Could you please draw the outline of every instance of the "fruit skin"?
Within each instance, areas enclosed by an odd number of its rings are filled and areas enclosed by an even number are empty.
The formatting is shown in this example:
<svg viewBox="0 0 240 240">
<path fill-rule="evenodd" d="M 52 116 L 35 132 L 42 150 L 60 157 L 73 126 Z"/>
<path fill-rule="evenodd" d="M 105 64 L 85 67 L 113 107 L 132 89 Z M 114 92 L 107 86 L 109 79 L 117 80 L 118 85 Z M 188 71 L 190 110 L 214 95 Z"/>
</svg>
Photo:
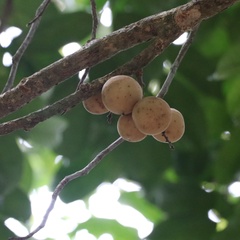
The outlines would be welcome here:
<svg viewBox="0 0 240 240">
<path fill-rule="evenodd" d="M 127 115 L 123 115 L 119 117 L 117 124 L 117 129 L 120 136 L 125 140 L 131 142 L 138 142 L 142 140 L 147 136 L 141 132 L 137 129 L 133 120 L 131 114 Z"/>
<path fill-rule="evenodd" d="M 103 114 L 108 112 L 108 110 L 104 105 L 102 101 L 102 97 L 101 92 L 97 94 L 93 96 L 92 96 L 84 101 L 83 100 L 83 105 L 86 110 L 90 113 L 96 115 L 98 115 Z"/>
<path fill-rule="evenodd" d="M 161 142 L 167 143 L 169 142 L 173 143 L 181 139 L 185 131 L 185 125 L 183 115 L 177 110 L 173 108 L 171 108 L 172 116 L 171 122 L 170 123 L 166 130 L 165 129 L 164 133 L 166 137 L 164 137 L 162 133 L 161 133 L 157 135 L 153 135 L 153 137 L 157 140 Z M 167 140 L 166 138 L 167 136 Z"/>
<path fill-rule="evenodd" d="M 121 115 L 122 114 L 126 115 L 132 112 L 132 110 L 137 101 L 138 101 L 142 98 L 143 94 L 142 88 L 138 82 L 132 78 L 128 76 L 123 75 L 119 75 L 111 78 L 103 85 L 102 92 L 102 96 L 103 102 L 106 108 L 112 113 Z"/>
<path fill-rule="evenodd" d="M 142 99 L 138 102 L 136 104 L 133 109 L 132 116 L 136 126 L 139 130 L 145 134 L 150 135 L 158 134 L 164 131 L 168 126 L 170 122 L 171 118 L 171 110 L 167 102 L 160 98 L 152 96 L 150 96 Z"/>
</svg>

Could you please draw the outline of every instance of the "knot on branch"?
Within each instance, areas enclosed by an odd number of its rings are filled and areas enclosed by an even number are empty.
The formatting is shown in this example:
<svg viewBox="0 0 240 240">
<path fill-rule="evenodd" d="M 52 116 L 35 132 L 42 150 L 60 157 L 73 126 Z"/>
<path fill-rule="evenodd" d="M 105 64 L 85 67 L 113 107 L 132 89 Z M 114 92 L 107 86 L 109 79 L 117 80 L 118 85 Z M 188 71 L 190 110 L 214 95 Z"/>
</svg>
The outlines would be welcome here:
<svg viewBox="0 0 240 240">
<path fill-rule="evenodd" d="M 183 8 L 179 8 L 176 13 L 175 16 L 175 20 L 176 24 L 180 27 L 180 29 L 185 31 L 192 30 L 200 21 L 202 17 L 201 10 L 200 12 L 200 7 L 197 5 L 195 5 L 191 8 L 187 9 Z"/>
</svg>

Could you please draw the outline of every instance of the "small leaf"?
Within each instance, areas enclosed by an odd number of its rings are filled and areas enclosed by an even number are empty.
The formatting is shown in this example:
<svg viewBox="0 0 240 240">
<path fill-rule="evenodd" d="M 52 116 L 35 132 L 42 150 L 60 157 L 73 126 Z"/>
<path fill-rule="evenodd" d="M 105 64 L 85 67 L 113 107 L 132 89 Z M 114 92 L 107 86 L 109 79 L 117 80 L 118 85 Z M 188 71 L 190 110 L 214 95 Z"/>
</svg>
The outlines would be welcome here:
<svg viewBox="0 0 240 240">
<path fill-rule="evenodd" d="M 196 214 L 194 212 L 190 213 L 191 212 L 187 213 L 168 218 L 166 221 L 162 222 L 157 226 L 154 229 L 153 233 L 149 237 L 149 239 L 154 240 L 164 239 L 165 240 L 197 240 L 210 239 L 215 230 L 215 224 L 208 219 L 206 213 Z"/>
<path fill-rule="evenodd" d="M 239 59 L 240 53 L 240 44 L 234 46 L 232 46 L 230 50 L 226 52 L 226 53 L 220 60 L 218 64 L 217 69 L 213 76 L 213 78 L 217 80 L 221 80 L 232 77 L 240 75 L 240 57 Z"/>
<path fill-rule="evenodd" d="M 161 210 L 146 200 L 146 198 L 144 197 L 142 192 L 122 192 L 119 200 L 121 203 L 126 204 L 131 206 L 140 212 L 149 220 L 155 223 L 164 218 L 164 214 L 160 211 Z"/>
<path fill-rule="evenodd" d="M 44 185 L 48 185 L 52 180 L 54 175 L 58 169 L 60 165 L 55 163 L 56 155 L 51 149 L 43 147 L 38 147 L 35 152 L 34 150 L 27 154 L 27 161 L 29 165 L 28 167 L 29 169 L 30 167 L 32 172 L 30 189 L 40 187 Z M 29 176 L 24 176 L 27 177 Z"/>
<path fill-rule="evenodd" d="M 229 184 L 235 178 L 232 176 L 236 176 L 240 168 L 240 150 L 239 146 L 240 138 L 240 130 L 235 128 L 233 129 L 235 130 L 228 129 L 231 133 L 231 139 L 228 141 L 224 141 L 221 148 L 219 150 L 215 155 L 214 174 L 214 178 L 218 183 L 225 184 Z"/>
<path fill-rule="evenodd" d="M 67 126 L 67 123 L 63 118 L 59 117 L 52 117 L 46 121 L 36 126 L 29 134 L 29 141 L 32 142 L 36 143 L 37 145 L 46 146 L 50 148 L 56 147 L 57 146 L 61 143 L 62 139 L 62 135 Z"/>
<path fill-rule="evenodd" d="M 209 140 L 218 141 L 220 141 L 220 137 L 221 133 L 227 129 L 228 127 L 232 125 L 232 123 L 226 108 L 223 108 L 224 104 L 225 104 L 224 101 L 217 98 L 211 97 L 207 97 L 202 98 L 201 101 L 202 108 L 204 112 L 206 119 L 206 135 L 207 133 L 209 137 Z"/>
<path fill-rule="evenodd" d="M 21 188 L 16 188 L 11 192 L 6 195 L 3 200 L 0 206 L 1 215 L 5 216 L 5 218 L 12 217 L 18 220 L 23 221 L 27 221 L 29 218 L 31 214 L 30 200 L 28 199 L 27 194 L 20 189 Z"/>
<path fill-rule="evenodd" d="M 8 239 L 14 235 L 5 225 L 4 222 L 0 221 L 0 239 Z"/>
<path fill-rule="evenodd" d="M 220 25 L 220 26 L 213 29 L 214 28 L 208 28 L 210 29 L 206 31 L 206 35 L 203 36 L 203 34 L 202 34 L 202 38 L 205 38 L 205 39 L 202 39 L 201 44 L 199 47 L 199 48 L 204 55 L 209 58 L 214 57 L 221 55 L 225 53 L 227 48 L 229 44 L 228 34 L 223 26 Z M 207 38 L 207 40 L 206 40 L 206 36 Z"/>
<path fill-rule="evenodd" d="M 26 192 L 30 192 L 31 188 L 32 188 L 33 178 L 34 175 L 33 170 L 29 163 L 30 162 L 26 160 L 26 161 L 23 162 L 23 168 L 22 177 L 20 182 L 19 185 L 21 188 L 22 189 Z"/>
<path fill-rule="evenodd" d="M 224 87 L 226 98 L 227 109 L 232 118 L 237 125 L 240 123 L 240 96 L 239 92 L 240 88 L 240 76 L 230 80 L 229 80 L 224 83 Z M 240 68 L 240 65 L 239 66 Z"/>
<path fill-rule="evenodd" d="M 92 218 L 87 221 L 87 222 L 80 224 L 76 230 L 86 229 L 91 233 L 97 237 L 98 237 L 104 233 L 109 233 L 113 236 L 114 240 L 119 240 L 128 239 L 135 240 L 139 239 L 137 234 L 137 230 L 124 226 L 123 226 L 116 221 L 114 220 L 103 219 L 97 218 Z"/>
<path fill-rule="evenodd" d="M 4 194 L 14 188 L 18 183 L 21 177 L 22 171 L 22 154 L 18 147 L 16 143 L 16 139 L 14 135 L 9 135 L 0 138 L 0 197 L 3 193 Z"/>
</svg>

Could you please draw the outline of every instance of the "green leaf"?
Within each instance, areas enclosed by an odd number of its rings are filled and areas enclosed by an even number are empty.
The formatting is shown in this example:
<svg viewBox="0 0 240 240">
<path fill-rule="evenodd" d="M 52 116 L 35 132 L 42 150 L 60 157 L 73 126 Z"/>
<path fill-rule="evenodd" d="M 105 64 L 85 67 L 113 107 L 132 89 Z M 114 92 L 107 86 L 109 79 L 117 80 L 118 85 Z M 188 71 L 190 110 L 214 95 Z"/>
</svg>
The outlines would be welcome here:
<svg viewBox="0 0 240 240">
<path fill-rule="evenodd" d="M 225 26 L 220 25 L 210 29 L 211 28 L 206 28 L 206 35 L 202 36 L 201 40 L 202 40 L 200 45 L 199 48 L 202 54 L 203 54 L 208 58 L 219 56 L 225 53 L 229 45 L 229 38 L 228 33 L 224 27 Z M 205 38 L 205 39 L 203 38 L 204 36 Z M 206 38 L 207 35 L 207 40 Z"/>
<path fill-rule="evenodd" d="M 29 165 L 29 161 L 26 159 L 27 160 L 23 161 L 23 168 L 21 180 L 19 184 L 19 185 L 21 188 L 22 189 L 26 192 L 30 192 L 32 188 L 33 184 L 34 175 L 33 170 L 30 164 Z M 25 155 L 27 155 L 26 153 Z"/>
<path fill-rule="evenodd" d="M 227 227 L 222 231 L 218 232 L 214 235 L 213 240 L 226 240 L 224 239 L 238 240 L 238 238 L 240 234 L 239 221 L 240 223 L 240 206 L 239 201 L 237 205 L 235 205 L 235 208 L 231 216 L 227 219 L 228 223 Z"/>
<path fill-rule="evenodd" d="M 9 136 L 0 137 L 0 196 L 1 196 L 12 190 L 18 183 L 21 177 L 22 171 L 22 160 L 23 162 L 22 154 L 18 147 L 16 143 L 16 139 L 15 135 L 7 135 Z"/>
<path fill-rule="evenodd" d="M 26 27 L 29 22 L 34 18 L 35 14 L 35 13 L 37 9 L 41 3 L 40 1 L 29 1 L 27 7 L 20 1 L 13 1 L 12 3 L 12 7 L 9 7 L 10 12 L 9 15 L 10 17 L 7 22 L 7 26 L 16 26 L 22 29 L 28 27 Z M 5 1 L 1 1 L 0 6 L 1 9 L 3 9 L 3 5 L 5 4 Z"/>
<path fill-rule="evenodd" d="M 131 206 L 140 212 L 149 220 L 154 223 L 155 223 L 163 219 L 166 216 L 158 208 L 146 200 L 145 195 L 144 197 L 143 192 L 122 192 L 120 197 L 119 202 Z"/>
<path fill-rule="evenodd" d="M 200 188 L 197 184 L 193 182 L 193 179 L 185 177 L 185 182 L 182 177 L 182 182 L 176 184 L 164 182 L 157 188 L 155 190 L 160 197 L 157 200 L 157 204 L 163 211 L 167 213 L 168 216 L 172 216 L 188 214 L 192 212 L 197 215 L 207 211 L 215 206 L 214 205 L 216 195 L 213 193 L 207 193 Z"/>
<path fill-rule="evenodd" d="M 228 113 L 224 107 L 223 107 L 225 103 L 222 99 L 218 99 L 213 97 L 209 97 L 205 96 L 207 97 L 201 98 L 201 102 L 202 108 L 204 112 L 206 120 L 206 133 L 205 133 L 208 137 L 208 141 L 212 140 L 214 143 L 221 141 L 220 137 L 222 133 L 231 127 L 232 123 Z"/>
<path fill-rule="evenodd" d="M 54 175 L 59 168 L 61 166 L 55 162 L 56 157 L 57 157 L 55 153 L 50 149 L 45 147 L 39 147 L 35 150 L 34 148 L 26 154 L 27 161 L 29 165 L 27 168 L 30 168 L 32 173 L 31 180 L 29 188 L 32 189 L 40 187 L 45 185 L 49 185 L 54 177 Z M 25 174 L 25 178 L 27 177 Z M 30 169 L 25 169 L 28 170 Z"/>
<path fill-rule="evenodd" d="M 31 212 L 30 201 L 28 198 L 27 194 L 24 192 L 19 188 L 15 188 L 14 190 L 7 194 L 3 200 L 0 205 L 0 209 L 1 215 L 2 215 L 6 218 L 11 217 L 16 219 L 20 221 L 27 221 L 31 215 Z"/>
<path fill-rule="evenodd" d="M 61 3 L 60 7 L 59 7 L 61 11 L 68 12 L 72 12 L 76 11 L 81 10 L 89 11 L 91 7 L 90 5 L 90 1 L 88 0 L 77 0 L 70 2 L 67 0 L 62 0 Z M 102 8 L 106 2 L 106 0 L 98 0 L 96 3 L 96 7 L 98 11 L 102 10 Z M 56 3 L 56 6 L 58 6 L 58 3 Z M 63 8 L 62 6 L 64 6 L 64 10 Z"/>
<path fill-rule="evenodd" d="M 85 10 L 89 10 L 90 6 L 90 1 L 86 0 L 77 0 L 75 1 L 77 6 L 77 7 L 81 8 L 85 7 Z M 98 11 L 99 9 L 99 12 L 107 1 L 105 0 L 99 0 L 97 1 L 96 2 L 96 7 Z"/>
<path fill-rule="evenodd" d="M 29 47 L 28 52 L 28 56 L 34 57 L 36 54 L 40 54 L 45 53 L 46 58 L 47 53 L 56 51 L 57 50 L 64 45 L 70 42 L 79 42 L 84 39 L 91 34 L 92 22 L 91 15 L 88 13 L 80 11 L 78 12 L 61 14 L 55 11 L 51 11 L 43 20 L 36 34 L 32 43 Z M 44 49 L 38 49 L 41 45 Z M 53 31 L 49 31 L 50 28 Z"/>
<path fill-rule="evenodd" d="M 214 74 L 214 78 L 220 80 L 232 77 L 235 77 L 240 75 L 240 67 L 239 69 L 240 63 L 240 57 L 239 59 L 240 51 L 240 44 L 235 44 L 237 45 L 234 45 L 225 53 L 218 63 L 218 65 L 215 73 Z"/>
<path fill-rule="evenodd" d="M 211 237 L 215 230 L 215 224 L 208 219 L 207 217 L 207 213 L 197 214 L 193 212 L 192 213 L 188 213 L 172 217 L 161 223 L 157 226 L 155 227 L 153 232 L 149 237 L 150 240 L 157 240 L 161 239 L 168 240 L 196 240 L 211 239 Z"/>
<path fill-rule="evenodd" d="M 236 125 L 238 125 L 240 121 L 240 96 L 239 92 L 240 86 L 240 74 L 239 76 L 231 80 L 225 81 L 223 86 L 224 88 L 224 92 L 226 97 L 226 101 L 227 109 L 229 113 Z"/>
<path fill-rule="evenodd" d="M 42 20 L 37 30 L 31 43 L 28 47 L 21 61 L 24 63 L 18 70 L 18 78 L 26 77 L 54 62 L 58 60 L 62 57 L 59 52 L 60 48 L 67 44 L 71 42 L 85 43 L 91 33 L 92 25 L 91 13 L 81 11 L 68 13 L 61 13 L 57 11 L 53 4 L 50 4 L 44 13 Z M 12 54 L 15 53 L 26 36 L 29 29 L 24 27 L 21 35 L 13 41 L 11 45 L 6 50 Z M 32 20 L 30 18 L 28 21 Z M 17 23 L 13 24 L 16 25 Z"/>
<path fill-rule="evenodd" d="M 137 0 L 130 0 L 132 1 L 124 0 L 119 1 L 117 0 L 110 0 L 111 6 L 114 12 L 114 13 L 119 12 L 129 12 L 131 15 L 131 12 L 136 12 L 142 14 L 144 18 L 144 16 L 152 14 L 155 14 L 162 11 L 167 10 L 178 5 L 185 3 L 183 0 L 163 1 L 153 0 L 145 1 L 141 1 L 141 3 Z"/>
<path fill-rule="evenodd" d="M 67 123 L 63 118 L 59 117 L 52 117 L 44 122 L 39 124 L 29 132 L 29 142 L 32 142 L 40 146 L 45 146 L 49 148 L 52 148 L 58 146 L 62 141 L 63 137 L 62 135 L 64 131 L 67 127 Z"/>
<path fill-rule="evenodd" d="M 240 166 L 239 157 L 240 159 L 240 150 L 239 146 L 240 136 L 240 129 L 233 128 L 235 129 L 228 129 L 230 132 L 231 136 L 229 141 L 223 141 L 221 147 L 215 156 L 214 169 L 213 167 L 214 173 L 214 179 L 219 183 L 224 184 L 228 184 L 232 181 L 239 170 Z"/>
<path fill-rule="evenodd" d="M 4 222 L 0 221 L 0 238 L 3 239 L 8 239 L 14 235 L 5 225 Z"/>
<path fill-rule="evenodd" d="M 128 239 L 135 240 L 139 239 L 137 233 L 135 229 L 124 226 L 123 226 L 116 221 L 114 220 L 103 219 L 95 218 L 90 218 L 87 222 L 80 224 L 76 230 L 76 231 L 79 230 L 86 229 L 91 233 L 97 237 L 98 237 L 104 233 L 108 233 L 112 235 L 114 239 L 115 240 L 119 240 Z"/>
</svg>

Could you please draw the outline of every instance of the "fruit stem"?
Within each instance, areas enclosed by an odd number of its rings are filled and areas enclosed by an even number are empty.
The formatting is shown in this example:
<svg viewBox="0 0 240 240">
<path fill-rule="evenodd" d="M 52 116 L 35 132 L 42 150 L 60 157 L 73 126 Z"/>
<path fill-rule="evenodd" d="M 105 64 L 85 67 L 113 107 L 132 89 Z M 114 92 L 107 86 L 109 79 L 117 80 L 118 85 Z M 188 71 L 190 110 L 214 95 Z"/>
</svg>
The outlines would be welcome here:
<svg viewBox="0 0 240 240">
<path fill-rule="evenodd" d="M 168 138 L 165 133 L 165 132 L 166 131 L 162 132 L 162 135 L 165 139 L 168 144 L 170 149 L 173 150 L 174 150 L 174 145 L 172 143 Z"/>
</svg>

